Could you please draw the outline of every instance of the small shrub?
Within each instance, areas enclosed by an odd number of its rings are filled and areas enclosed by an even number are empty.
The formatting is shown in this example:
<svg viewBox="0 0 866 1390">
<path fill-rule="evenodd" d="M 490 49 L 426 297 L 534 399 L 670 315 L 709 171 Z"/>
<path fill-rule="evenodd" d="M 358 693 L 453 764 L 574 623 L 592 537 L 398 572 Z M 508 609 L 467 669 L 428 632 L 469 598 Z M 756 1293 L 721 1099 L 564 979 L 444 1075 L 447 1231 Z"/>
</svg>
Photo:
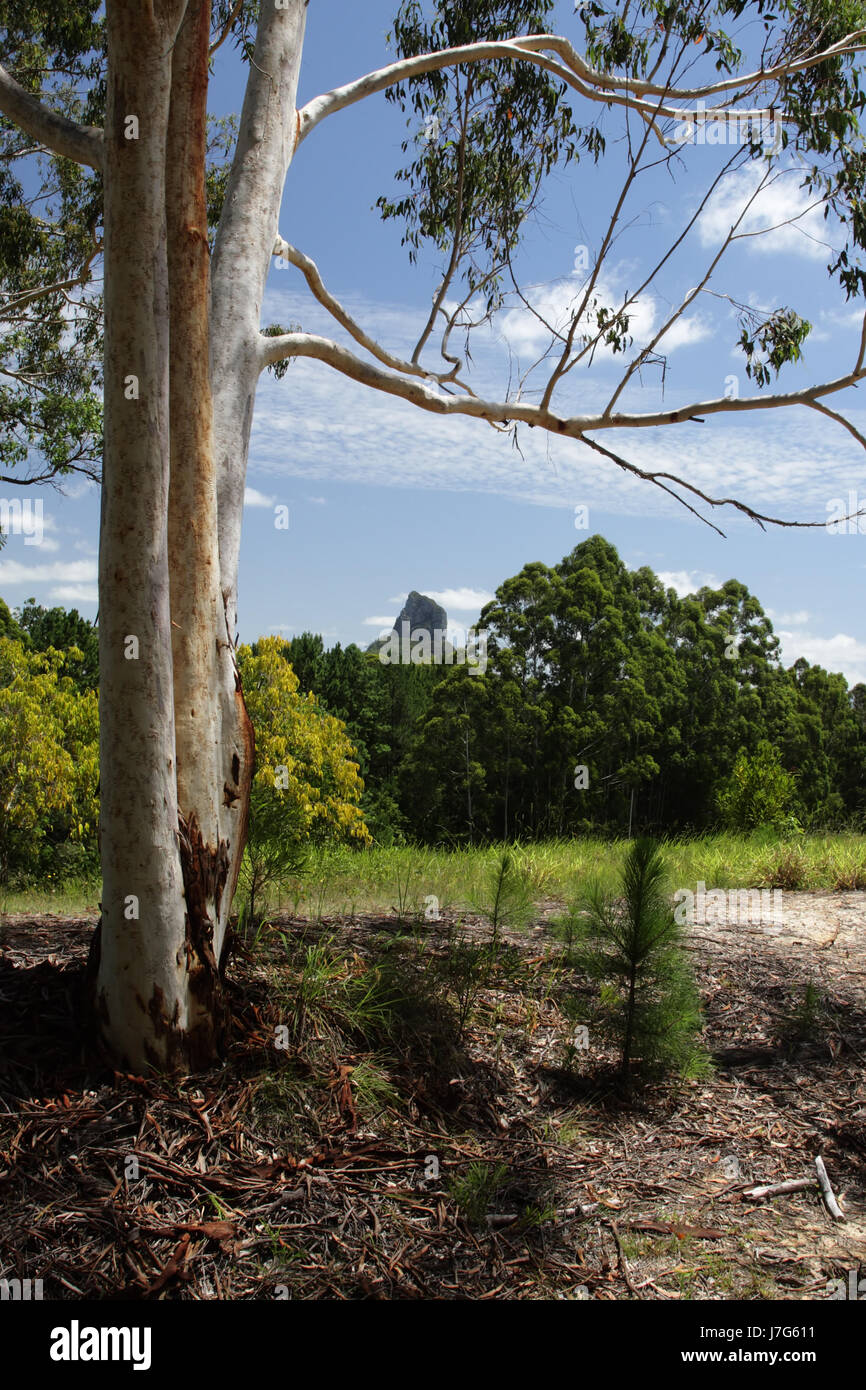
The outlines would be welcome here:
<svg viewBox="0 0 866 1390">
<path fill-rule="evenodd" d="M 550 920 L 549 927 L 554 938 L 562 942 L 564 946 L 563 956 L 566 964 L 573 965 L 573 951 L 575 943 L 578 939 L 585 924 L 585 912 L 579 905 L 575 905 L 559 916 Z"/>
<path fill-rule="evenodd" d="M 488 1214 L 494 1197 L 508 1182 L 508 1167 L 500 1163 L 492 1167 L 480 1160 L 470 1164 L 463 1176 L 452 1179 L 449 1185 L 449 1190 L 464 1221 L 471 1225 L 481 1225 Z"/>
<path fill-rule="evenodd" d="M 399 1093 L 391 1080 L 386 1068 L 387 1058 L 372 1055 L 363 1058 L 355 1064 L 351 1071 L 350 1083 L 355 1105 L 359 1114 L 368 1125 L 384 1111 L 399 1104 Z"/>
<path fill-rule="evenodd" d="M 768 826 L 795 833 L 801 828 L 792 813 L 796 798 L 796 778 L 783 768 L 778 750 L 766 740 L 760 740 L 755 755 L 749 756 L 744 749 L 740 751 L 730 775 L 718 795 L 718 808 L 724 824 L 731 829 L 745 831 Z"/>
<path fill-rule="evenodd" d="M 842 850 L 831 863 L 830 870 L 833 891 L 854 891 L 866 888 L 866 860 L 858 854 L 846 854 Z"/>
<path fill-rule="evenodd" d="M 790 1047 L 795 1047 L 801 1043 L 820 1040 L 826 1030 L 828 1019 L 828 1010 L 826 998 L 810 978 L 802 987 L 794 1007 L 784 1019 L 780 1032 L 782 1041 Z"/>
<path fill-rule="evenodd" d="M 307 947 L 298 973 L 286 990 L 287 1019 L 292 1037 L 299 1046 L 312 1038 L 329 1040 L 341 1044 L 346 1039 L 354 1038 L 364 1043 L 388 1038 L 392 1029 L 394 998 L 380 970 L 366 965 L 356 957 L 336 950 L 331 939 Z"/>
<path fill-rule="evenodd" d="M 298 828 L 291 804 L 255 784 L 251 788 L 249 831 L 238 880 L 238 892 L 240 900 L 239 924 L 246 935 L 254 933 L 261 923 L 271 901 L 307 871 L 307 849 L 298 840 Z"/>
<path fill-rule="evenodd" d="M 467 935 L 459 923 L 449 927 L 445 955 L 438 964 L 438 972 L 455 1001 L 458 1033 L 463 1037 L 479 993 L 488 980 L 491 964 L 491 955 L 496 947 L 490 943 L 477 943 Z"/>
</svg>

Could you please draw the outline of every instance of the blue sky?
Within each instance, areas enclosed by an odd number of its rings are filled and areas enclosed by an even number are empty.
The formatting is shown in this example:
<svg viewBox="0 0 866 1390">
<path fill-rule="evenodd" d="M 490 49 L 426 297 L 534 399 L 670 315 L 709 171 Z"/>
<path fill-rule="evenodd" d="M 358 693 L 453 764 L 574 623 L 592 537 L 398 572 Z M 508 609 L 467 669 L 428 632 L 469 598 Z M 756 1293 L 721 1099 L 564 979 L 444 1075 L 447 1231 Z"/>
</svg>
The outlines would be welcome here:
<svg viewBox="0 0 866 1390">
<path fill-rule="evenodd" d="M 788 663 L 800 656 L 866 681 L 866 636 L 862 619 L 866 534 L 760 529 L 729 511 L 715 514 L 724 540 L 649 485 L 632 480 L 582 446 L 523 429 L 518 454 L 509 438 L 478 421 L 439 418 L 356 385 L 321 363 L 294 363 L 283 381 L 262 378 L 253 428 L 240 582 L 240 634 L 245 641 L 267 632 L 319 631 L 330 642 L 371 642 L 413 588 L 437 597 L 455 625 L 469 626 L 499 583 L 533 559 L 552 565 L 589 534 L 601 532 L 632 567 L 648 563 L 679 591 L 735 577 L 745 582 L 771 614 Z M 621 399 L 625 407 L 644 411 L 723 394 L 730 376 L 737 373 L 741 395 L 755 393 L 734 347 L 740 331 L 730 298 L 764 309 L 790 304 L 814 324 L 802 367 L 784 369 L 781 390 L 847 371 L 857 354 L 860 316 L 825 272 L 839 229 L 809 210 L 794 167 L 779 178 L 745 230 L 777 229 L 739 241 L 666 344 L 667 373 L 652 368 Z M 410 266 L 396 223 L 383 224 L 372 205 L 392 187 L 405 129 L 400 111 L 378 97 L 324 122 L 301 147 L 287 183 L 279 232 L 315 259 L 329 288 L 393 351 L 410 356 L 437 285 L 435 256 Z M 866 505 L 863 450 L 843 429 L 813 411 L 798 408 L 597 437 L 641 467 L 667 466 L 708 490 L 786 517 L 823 521 L 837 498 Z M 554 174 L 517 262 L 522 281 L 546 316 L 561 316 L 579 288 L 575 247 L 597 248 L 624 171 L 621 117 L 602 113 L 609 151 L 599 167 L 584 163 Z M 12 535 L 0 555 L 0 593 L 12 607 L 30 595 L 95 616 L 98 496 L 84 485 L 42 492 L 47 527 L 41 548 Z M 666 249 L 732 147 L 685 148 L 683 168 L 642 175 L 602 282 L 611 299 L 640 283 L 650 258 Z M 389 60 L 385 37 L 397 0 L 311 0 L 301 101 Z M 754 175 L 749 167 L 726 180 L 682 250 L 640 302 L 633 327 L 643 341 L 700 278 Z M 511 370 L 527 368 L 545 345 L 536 321 L 515 304 L 475 341 L 471 381 L 485 395 L 502 397 Z M 297 322 L 310 331 L 343 338 L 294 269 L 274 264 L 268 283 L 264 321 Z M 608 355 L 567 378 L 560 408 L 577 411 L 605 403 L 624 365 Z M 239 109 L 245 72 L 227 44 L 212 88 L 215 113 Z M 559 7 L 556 29 L 577 41 L 579 30 L 571 0 Z M 853 392 L 833 402 L 866 430 L 866 415 Z M 290 506 L 289 530 L 275 528 L 273 507 Z M 589 530 L 575 530 L 574 508 L 589 507 Z"/>
</svg>

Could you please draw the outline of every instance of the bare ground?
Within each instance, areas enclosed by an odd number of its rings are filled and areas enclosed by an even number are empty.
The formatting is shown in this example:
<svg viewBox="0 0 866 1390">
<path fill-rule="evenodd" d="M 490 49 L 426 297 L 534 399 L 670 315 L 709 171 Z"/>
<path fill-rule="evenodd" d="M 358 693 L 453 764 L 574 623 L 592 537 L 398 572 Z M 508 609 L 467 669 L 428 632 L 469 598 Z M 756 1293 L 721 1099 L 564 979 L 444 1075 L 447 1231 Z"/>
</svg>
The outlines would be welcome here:
<svg viewBox="0 0 866 1390">
<path fill-rule="evenodd" d="M 42 1278 L 45 1297 L 66 1299 L 367 1298 L 825 1299 L 830 1279 L 847 1280 L 866 1255 L 866 893 L 786 893 L 784 923 L 698 924 L 689 935 L 716 1071 L 709 1079 L 623 1091 L 613 1079 L 612 1058 L 593 1055 L 567 1066 L 563 991 L 576 988 L 550 929 L 551 903 L 526 934 L 506 933 L 509 958 L 481 992 L 462 1037 L 430 973 L 447 952 L 448 921 L 415 927 L 426 938 L 423 956 L 393 918 L 283 919 L 234 959 L 230 973 L 234 1022 L 224 1065 L 189 1081 L 119 1075 L 82 1042 L 78 992 L 94 921 L 7 916 L 0 934 L 0 1277 Z M 386 961 L 402 963 L 415 1013 L 388 1045 L 294 1016 L 291 1046 L 274 1049 L 305 949 L 318 940 L 343 953 L 346 971 L 361 979 Z M 758 1202 L 745 1195 L 752 1186 L 814 1176 L 814 1156 L 822 1154 L 845 1220 L 832 1220 L 816 1187 Z M 486 923 L 466 917 L 469 938 L 489 939 Z"/>
</svg>

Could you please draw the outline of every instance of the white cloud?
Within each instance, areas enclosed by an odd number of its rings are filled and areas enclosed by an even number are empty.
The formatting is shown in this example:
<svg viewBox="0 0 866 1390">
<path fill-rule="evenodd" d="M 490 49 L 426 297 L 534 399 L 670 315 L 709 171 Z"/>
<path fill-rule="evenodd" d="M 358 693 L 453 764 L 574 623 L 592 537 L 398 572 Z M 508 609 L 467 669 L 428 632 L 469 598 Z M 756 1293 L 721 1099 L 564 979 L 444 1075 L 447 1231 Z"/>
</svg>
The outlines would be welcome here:
<svg viewBox="0 0 866 1390">
<path fill-rule="evenodd" d="M 702 587 L 716 588 L 719 582 L 715 576 L 706 572 L 696 571 L 678 570 L 680 571 L 659 571 L 657 577 L 666 589 L 673 588 L 680 599 L 689 594 L 695 593 Z"/>
<path fill-rule="evenodd" d="M 779 613 L 770 608 L 766 608 L 765 611 L 768 617 L 776 624 L 785 624 L 794 627 L 801 627 L 808 623 L 810 616 L 809 612 L 805 610 L 800 610 L 795 612 Z"/>
<path fill-rule="evenodd" d="M 90 559 L 78 561 L 28 565 L 23 564 L 18 561 L 0 559 L 0 584 L 11 585 L 25 585 L 52 582 L 87 583 L 97 580 L 97 566 L 95 560 Z"/>
<path fill-rule="evenodd" d="M 859 683 L 866 683 L 866 643 L 845 633 L 838 633 L 831 637 L 822 637 L 803 631 L 782 630 L 778 632 L 782 647 L 783 661 L 789 666 L 802 657 L 832 673 L 841 672 L 846 678 L 850 686 Z"/>
<path fill-rule="evenodd" d="M 91 480 L 80 479 L 72 482 L 69 482 L 64 480 L 58 489 L 62 496 L 67 497 L 72 500 L 77 500 L 86 495 L 92 490 L 98 490 L 99 484 Z"/>
<path fill-rule="evenodd" d="M 398 615 L 394 615 L 382 617 L 370 617 L 363 619 L 363 625 L 381 630 L 391 630 Z"/>
<path fill-rule="evenodd" d="M 494 595 L 485 590 L 479 590 L 465 587 L 442 590 L 427 589 L 420 591 L 445 608 L 449 613 L 453 610 L 460 612 L 473 613 L 479 610 L 494 599 Z"/>
<path fill-rule="evenodd" d="M 528 292 L 526 296 L 536 311 L 535 315 L 522 302 L 502 312 L 495 321 L 495 329 L 517 356 L 538 357 L 550 347 L 551 335 L 547 324 L 561 333 L 569 331 L 572 317 L 584 295 L 585 276 L 580 273 Z M 625 265 L 619 265 L 605 282 L 599 282 L 593 290 L 589 305 L 582 315 L 575 339 L 577 345 L 583 336 L 594 337 L 598 331 L 597 312 L 600 307 L 619 310 L 630 292 L 625 283 Z M 660 307 L 653 294 L 643 293 L 627 307 L 628 333 L 637 348 L 652 341 L 670 311 L 666 306 Z M 698 314 L 678 319 L 658 343 L 658 351 L 670 354 L 678 349 L 705 340 L 713 334 L 712 325 Z M 615 356 L 613 349 L 601 343 L 594 350 L 594 362 L 611 361 Z M 563 344 L 554 343 L 553 356 L 557 356 Z"/>
<path fill-rule="evenodd" d="M 751 197 L 756 196 L 738 229 L 737 235 L 747 234 L 739 244 L 756 253 L 792 253 L 812 259 L 826 258 L 828 253 L 827 229 L 835 224 L 824 220 L 822 204 L 815 205 L 815 197 L 800 187 L 805 171 L 799 167 L 780 170 L 761 192 L 755 193 L 767 168 L 760 162 L 751 162 L 741 166 L 724 178 L 699 219 L 697 229 L 702 245 L 715 247 L 725 240 Z"/>
<path fill-rule="evenodd" d="M 450 588 L 443 590 L 422 587 L 418 591 L 423 595 L 432 599 L 446 609 L 449 613 L 454 610 L 463 613 L 475 613 L 496 597 L 491 592 L 464 586 L 457 588 Z M 388 602 L 399 605 L 401 609 L 408 597 L 407 592 L 388 597 Z M 367 620 L 371 623 L 375 620 Z"/>
<path fill-rule="evenodd" d="M 244 493 L 244 506 L 251 508 L 270 508 L 275 505 L 276 499 L 273 495 L 266 495 L 254 488 L 247 486 Z"/>
<path fill-rule="evenodd" d="M 325 497 L 317 496 L 308 496 L 305 500 L 309 503 L 323 506 L 327 505 L 327 500 Z"/>
<path fill-rule="evenodd" d="M 42 518 L 42 535 L 40 539 L 36 540 L 33 549 L 42 553 L 59 551 L 61 547 L 59 542 L 52 533 L 56 533 L 59 529 L 57 522 L 53 515 L 44 512 Z"/>
<path fill-rule="evenodd" d="M 694 315 L 687 317 L 683 316 L 676 320 L 671 327 L 660 340 L 657 351 L 668 354 L 683 346 L 690 346 L 710 338 L 713 334 L 714 330 L 711 324 L 699 315 Z"/>
<path fill-rule="evenodd" d="M 52 589 L 50 593 L 50 597 L 60 602 L 73 602 L 98 603 L 98 590 L 96 586 L 61 585 Z"/>
<path fill-rule="evenodd" d="M 864 314 L 862 306 L 852 309 L 840 308 L 828 310 L 822 309 L 818 318 L 818 326 L 814 326 L 809 338 L 809 343 L 828 342 L 837 342 L 840 330 L 854 332 L 862 328 Z"/>
<path fill-rule="evenodd" d="M 550 346 L 551 334 L 546 324 L 560 332 L 566 332 L 583 296 L 585 276 L 580 273 L 527 292 L 526 296 L 535 310 L 535 314 L 522 303 L 501 313 L 495 320 L 496 330 L 518 356 L 529 357 L 538 356 Z M 625 295 L 612 284 L 599 282 L 594 289 L 590 302 L 581 318 L 575 339 L 577 344 L 583 335 L 592 337 L 598 332 L 597 313 L 599 308 L 620 309 Z M 639 344 L 646 343 L 653 335 L 657 318 L 656 302 L 651 295 L 642 295 L 627 310 L 629 321 L 628 333 Z M 596 361 L 614 356 L 612 349 L 600 343 L 595 352 Z M 553 349 L 555 355 L 562 347 L 556 342 Z"/>
</svg>

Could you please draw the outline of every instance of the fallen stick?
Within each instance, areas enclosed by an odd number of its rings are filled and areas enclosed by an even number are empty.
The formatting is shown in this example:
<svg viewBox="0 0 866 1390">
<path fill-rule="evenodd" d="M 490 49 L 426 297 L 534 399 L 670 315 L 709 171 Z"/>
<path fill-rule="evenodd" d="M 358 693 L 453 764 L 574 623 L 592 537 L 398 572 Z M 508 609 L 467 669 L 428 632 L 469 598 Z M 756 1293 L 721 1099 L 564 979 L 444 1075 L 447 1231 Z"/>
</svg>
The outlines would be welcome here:
<svg viewBox="0 0 866 1390">
<path fill-rule="evenodd" d="M 598 1208 L 601 1203 L 595 1202 L 560 1209 L 545 1219 L 547 1221 L 557 1221 L 562 1219 L 579 1218 L 585 1218 Z M 507 1226 L 521 1220 L 521 1214 L 492 1213 L 485 1216 L 485 1220 L 488 1226 L 493 1227 Z"/>
<path fill-rule="evenodd" d="M 756 1187 L 743 1192 L 743 1197 L 749 1200 L 760 1201 L 773 1196 L 805 1190 L 814 1186 L 814 1178 L 803 1178 L 788 1180 L 775 1184 Z"/>
<path fill-rule="evenodd" d="M 618 1254 L 619 1262 L 624 1281 L 630 1293 L 639 1300 L 642 1296 L 638 1287 L 633 1283 L 630 1270 L 623 1248 L 619 1232 L 615 1221 L 609 1220 L 607 1224 L 613 1236 Z"/>
<path fill-rule="evenodd" d="M 845 1217 L 839 1206 L 834 1194 L 822 1157 L 818 1155 L 815 1159 L 817 1177 L 827 1209 L 835 1220 L 844 1221 Z"/>
</svg>

